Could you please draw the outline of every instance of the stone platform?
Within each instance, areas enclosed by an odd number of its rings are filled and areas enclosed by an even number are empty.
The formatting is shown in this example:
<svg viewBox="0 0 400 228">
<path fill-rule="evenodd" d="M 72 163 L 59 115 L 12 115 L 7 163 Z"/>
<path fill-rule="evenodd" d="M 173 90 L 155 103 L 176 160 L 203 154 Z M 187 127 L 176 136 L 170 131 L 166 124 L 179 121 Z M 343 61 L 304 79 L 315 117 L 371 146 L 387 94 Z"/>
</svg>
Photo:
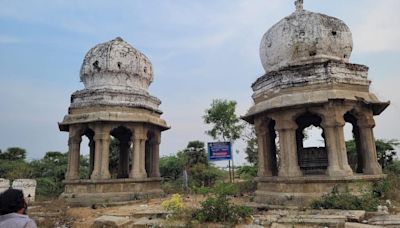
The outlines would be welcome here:
<svg viewBox="0 0 400 228">
<path fill-rule="evenodd" d="M 357 175 L 345 177 L 332 177 L 321 175 L 310 176 L 292 177 L 264 177 L 255 179 L 258 183 L 254 201 L 260 203 L 275 205 L 296 206 L 308 206 L 313 200 L 318 198 L 325 194 L 332 192 L 334 189 L 339 192 L 349 192 L 354 195 L 361 194 L 367 190 L 375 182 L 384 179 L 386 175 Z"/>
<path fill-rule="evenodd" d="M 161 189 L 161 178 L 157 178 L 129 179 L 125 179 L 92 180 L 87 179 L 85 180 L 72 180 L 64 181 L 65 185 L 65 189 L 60 197 L 65 199 L 66 202 L 74 206 L 87 206 L 98 203 L 106 203 L 126 201 L 160 197 L 165 193 Z"/>
</svg>

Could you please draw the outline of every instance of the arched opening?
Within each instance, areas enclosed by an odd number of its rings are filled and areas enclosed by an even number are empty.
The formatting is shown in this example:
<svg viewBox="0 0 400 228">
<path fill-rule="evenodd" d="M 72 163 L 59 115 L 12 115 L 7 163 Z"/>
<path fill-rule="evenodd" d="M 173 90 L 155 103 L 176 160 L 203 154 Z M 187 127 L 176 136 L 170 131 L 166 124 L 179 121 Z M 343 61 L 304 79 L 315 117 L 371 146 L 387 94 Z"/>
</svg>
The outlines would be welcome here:
<svg viewBox="0 0 400 228">
<path fill-rule="evenodd" d="M 346 121 L 345 130 L 345 132 L 351 129 L 351 137 L 347 138 L 346 139 L 347 156 L 348 158 L 349 164 L 353 171 L 353 172 L 358 173 L 363 173 L 363 159 L 360 142 L 360 135 L 359 128 L 357 124 L 357 118 L 351 112 L 347 112 L 344 116 L 344 120 Z"/>
<path fill-rule="evenodd" d="M 79 163 L 79 173 L 80 177 L 84 177 L 88 179 L 89 179 L 94 167 L 95 146 L 94 138 L 94 134 L 95 134 L 93 130 L 89 128 L 86 128 L 81 136 L 82 142 L 81 140 L 80 152 L 80 156 L 81 158 L 82 155 L 83 159 L 87 159 L 87 161 L 83 161 L 80 159 Z M 83 163 L 87 163 L 86 162 L 88 163 L 88 166 L 83 166 L 82 162 Z M 87 137 L 82 137 L 82 136 L 86 136 Z M 82 145 L 86 145 L 87 146 L 82 146 Z"/>
<path fill-rule="evenodd" d="M 110 133 L 111 137 L 110 150 L 110 158 L 109 167 L 110 173 L 113 178 L 129 178 L 129 171 L 130 167 L 129 166 L 131 158 L 130 159 L 131 151 L 131 144 L 132 132 L 127 128 L 123 126 L 118 127 L 113 129 Z"/>
<path fill-rule="evenodd" d="M 270 136 L 268 145 L 270 145 L 270 146 L 269 150 L 271 154 L 269 158 L 268 159 L 270 163 L 271 170 L 272 176 L 276 176 L 278 175 L 279 157 L 279 137 L 278 133 L 275 129 L 275 125 L 277 123 L 273 120 L 270 120 L 267 127 L 268 127 L 269 135 Z"/>
<path fill-rule="evenodd" d="M 298 126 L 296 130 L 296 139 L 298 159 L 298 163 L 301 169 L 305 175 L 324 175 L 328 166 L 328 159 L 327 152 L 325 144 L 325 138 L 323 129 L 321 127 L 322 118 L 318 115 L 307 112 L 296 119 L 296 122 Z"/>
<path fill-rule="evenodd" d="M 152 171 L 153 173 L 153 146 L 152 148 L 154 141 L 154 133 L 152 132 L 148 132 L 147 137 L 147 139 L 145 143 L 145 168 L 147 175 L 147 177 L 151 177 L 153 175 Z"/>
</svg>

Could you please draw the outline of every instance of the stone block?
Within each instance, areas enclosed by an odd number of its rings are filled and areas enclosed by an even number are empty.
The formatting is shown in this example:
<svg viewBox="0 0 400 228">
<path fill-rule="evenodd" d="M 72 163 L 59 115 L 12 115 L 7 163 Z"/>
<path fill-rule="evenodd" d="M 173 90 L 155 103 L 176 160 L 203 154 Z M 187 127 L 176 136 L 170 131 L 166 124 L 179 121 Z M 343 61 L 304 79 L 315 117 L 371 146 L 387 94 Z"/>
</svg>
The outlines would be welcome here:
<svg viewBox="0 0 400 228">
<path fill-rule="evenodd" d="M 346 221 L 346 217 L 342 215 L 295 215 L 297 216 L 292 216 L 284 217 L 280 218 L 276 223 L 282 225 L 288 225 L 291 227 L 293 227 L 289 225 L 295 225 L 295 227 L 335 227 L 339 228 L 344 227 L 345 221 Z M 275 225 L 275 227 L 280 227 L 280 226 Z M 271 227 L 274 227 L 273 223 Z M 287 226 L 283 226 L 281 227 L 286 227 Z"/>
<path fill-rule="evenodd" d="M 103 215 L 103 216 L 96 218 L 93 225 L 92 224 L 92 228 L 105 228 L 103 227 L 112 228 L 127 228 L 131 226 L 133 222 L 132 220 L 127 217 L 119 217 L 115 216 Z"/>
<path fill-rule="evenodd" d="M 368 224 L 373 225 L 378 225 L 384 227 L 400 227 L 400 215 L 381 215 L 383 216 L 379 216 L 373 217 L 368 220 Z"/>
<path fill-rule="evenodd" d="M 150 219 L 147 217 L 143 217 L 135 221 L 132 227 L 139 228 L 156 227 L 158 227 L 160 223 L 161 224 L 163 220 L 161 219 Z"/>
<path fill-rule="evenodd" d="M 34 202 L 35 200 L 36 190 L 36 186 L 37 184 L 35 179 L 15 179 L 12 184 L 12 188 L 17 189 L 19 189 L 23 191 L 25 199 L 28 201 L 26 202 Z"/>
<path fill-rule="evenodd" d="M 345 224 L 345 228 L 378 228 L 382 226 L 369 225 L 367 224 L 358 223 L 346 222 Z"/>
<path fill-rule="evenodd" d="M 0 178 L 0 193 L 5 191 L 6 190 L 10 187 L 10 181 L 8 179 Z"/>
</svg>

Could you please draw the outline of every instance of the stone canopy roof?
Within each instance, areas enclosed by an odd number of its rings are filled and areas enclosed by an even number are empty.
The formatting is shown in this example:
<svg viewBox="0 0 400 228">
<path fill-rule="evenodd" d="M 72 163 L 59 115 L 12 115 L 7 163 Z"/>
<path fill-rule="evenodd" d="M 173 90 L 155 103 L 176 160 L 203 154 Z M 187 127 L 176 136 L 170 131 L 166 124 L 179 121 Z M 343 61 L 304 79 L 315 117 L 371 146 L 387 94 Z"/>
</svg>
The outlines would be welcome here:
<svg viewBox="0 0 400 228">
<path fill-rule="evenodd" d="M 352 34 L 349 28 L 344 22 L 337 18 L 318 13 L 311 12 L 303 9 L 302 5 L 297 7 L 295 12 L 281 20 L 269 29 L 263 36 L 260 46 L 260 56 L 263 67 L 267 73 L 273 71 L 289 66 L 305 64 L 313 62 L 322 62 L 328 60 L 335 60 L 348 62 L 353 48 Z"/>
</svg>

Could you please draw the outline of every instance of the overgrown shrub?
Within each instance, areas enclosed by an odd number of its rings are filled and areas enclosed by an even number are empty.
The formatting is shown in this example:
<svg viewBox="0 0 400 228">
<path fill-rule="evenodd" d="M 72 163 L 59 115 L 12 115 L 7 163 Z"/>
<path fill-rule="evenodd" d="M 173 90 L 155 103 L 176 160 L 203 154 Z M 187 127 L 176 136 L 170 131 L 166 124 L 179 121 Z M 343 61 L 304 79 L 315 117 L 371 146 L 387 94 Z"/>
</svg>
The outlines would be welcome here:
<svg viewBox="0 0 400 228">
<path fill-rule="evenodd" d="M 239 175 L 241 179 L 247 180 L 251 180 L 255 177 L 257 176 L 257 169 L 258 169 L 256 165 L 252 166 L 246 165 L 238 168 L 237 172 Z"/>
<path fill-rule="evenodd" d="M 195 212 L 194 217 L 201 222 L 221 222 L 233 224 L 237 224 L 242 220 L 244 220 L 250 216 L 252 212 L 251 208 L 245 206 L 235 205 L 231 204 L 227 198 L 223 196 L 219 196 L 215 197 L 210 197 L 201 203 L 201 208 Z"/>
<path fill-rule="evenodd" d="M 323 196 L 319 199 L 312 202 L 311 207 L 315 209 L 330 209 L 353 210 L 357 210 L 376 211 L 379 204 L 379 200 L 371 194 L 365 194 L 361 196 L 356 196 L 349 193 L 340 193 L 332 192 L 334 193 L 327 194 Z"/>
<path fill-rule="evenodd" d="M 215 195 L 208 198 L 205 201 L 201 202 L 201 208 L 195 211 L 193 217 L 200 222 L 220 222 L 232 224 L 236 224 L 243 220 L 250 217 L 252 212 L 251 208 L 245 206 L 235 205 L 229 202 L 228 196 L 236 195 L 238 192 L 238 186 L 235 184 L 230 184 L 220 183 L 215 185 L 212 191 Z"/>
<path fill-rule="evenodd" d="M 398 174 L 399 176 L 400 172 L 400 161 L 398 160 L 393 161 L 391 164 L 390 164 L 387 166 L 385 171 L 389 173 L 390 175 L 390 173 L 394 174 Z"/>
<path fill-rule="evenodd" d="M 183 201 L 180 195 L 178 194 L 173 194 L 170 199 L 166 200 L 164 200 L 161 204 L 161 205 L 164 209 L 173 213 L 174 214 L 178 214 L 182 211 L 184 207 L 183 205 Z"/>
<path fill-rule="evenodd" d="M 236 184 L 238 187 L 239 194 L 242 195 L 247 193 L 247 194 L 255 192 L 257 188 L 257 182 L 256 182 L 253 180 L 246 180 L 248 181 L 237 182 Z"/>
</svg>

